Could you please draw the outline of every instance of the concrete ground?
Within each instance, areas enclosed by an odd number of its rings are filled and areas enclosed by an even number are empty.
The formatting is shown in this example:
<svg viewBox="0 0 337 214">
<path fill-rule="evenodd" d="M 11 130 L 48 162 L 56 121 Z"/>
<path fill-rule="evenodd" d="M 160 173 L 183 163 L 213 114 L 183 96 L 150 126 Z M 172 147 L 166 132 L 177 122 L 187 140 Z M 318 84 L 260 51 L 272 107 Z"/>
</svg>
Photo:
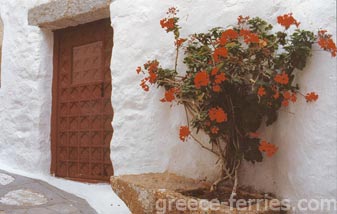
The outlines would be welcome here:
<svg viewBox="0 0 337 214">
<path fill-rule="evenodd" d="M 97 212 L 92 208 L 89 205 L 85 200 L 76 196 L 63 191 L 40 180 L 33 179 L 10 173 L 0 170 L 0 214 L 96 214 Z"/>
</svg>

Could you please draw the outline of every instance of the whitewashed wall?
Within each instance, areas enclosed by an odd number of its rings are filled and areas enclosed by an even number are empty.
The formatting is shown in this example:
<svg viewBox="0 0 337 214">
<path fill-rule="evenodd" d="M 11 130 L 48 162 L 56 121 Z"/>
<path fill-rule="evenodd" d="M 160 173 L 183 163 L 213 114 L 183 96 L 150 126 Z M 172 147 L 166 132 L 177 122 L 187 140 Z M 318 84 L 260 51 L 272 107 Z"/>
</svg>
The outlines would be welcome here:
<svg viewBox="0 0 337 214">
<path fill-rule="evenodd" d="M 27 10 L 39 2 L 35 1 L 14 1 L 0 0 L 0 15 L 3 21 L 4 27 L 4 35 L 2 57 L 2 86 L 0 90 L 0 165 L 8 165 L 14 168 L 19 168 L 34 172 L 48 172 L 50 160 L 50 139 L 49 139 L 51 103 L 51 82 L 52 70 L 49 59 L 48 64 L 42 63 L 47 61 L 51 56 L 47 50 L 52 47 L 52 35 L 41 31 L 35 27 L 28 26 L 27 19 Z"/>
<path fill-rule="evenodd" d="M 203 32 L 214 26 L 226 26 L 235 22 L 238 15 L 260 16 L 276 25 L 276 16 L 293 11 L 295 17 L 302 22 L 302 27 L 312 30 L 323 28 L 335 33 L 336 25 L 335 0 L 327 0 L 323 2 L 312 0 L 194 0 L 174 1 L 140 0 L 136 1 L 116 0 L 111 3 L 111 19 L 115 34 L 112 64 L 113 89 L 112 100 L 115 113 L 113 124 L 115 130 L 111 146 L 111 156 L 116 174 L 170 171 L 193 178 L 213 180 L 218 171 L 214 164 L 216 160 L 209 154 L 201 149 L 193 142 L 181 143 L 178 137 L 179 126 L 185 124 L 184 114 L 181 108 L 170 108 L 168 104 L 159 103 L 164 91 L 153 88 L 147 93 L 143 92 L 139 86 L 141 77 L 136 75 L 135 68 L 149 59 L 158 58 L 164 66 L 173 66 L 174 53 L 172 35 L 166 33 L 160 28 L 159 21 L 164 15 L 168 7 L 175 6 L 179 7 L 183 37 L 195 32 Z M 282 197 L 289 197 L 293 200 L 305 197 L 321 197 L 336 198 L 337 163 L 336 144 L 337 119 L 336 100 L 336 60 L 330 58 L 329 53 L 321 52 L 316 45 L 313 56 L 305 70 L 299 78 L 303 91 L 316 91 L 320 96 L 318 102 L 308 105 L 302 99 L 288 109 L 296 115 L 282 113 L 277 123 L 268 129 L 261 129 L 269 140 L 281 147 L 275 156 L 256 166 L 245 164 L 241 173 L 241 183 L 253 185 L 258 189 L 274 192 Z M 2 87 L 0 91 L 0 164 L 23 170 L 49 174 L 50 158 L 50 133 L 52 54 L 52 33 L 27 25 L 27 9 L 45 1 L 0 0 L 0 15 L 4 23 L 5 29 L 2 66 Z"/>
</svg>

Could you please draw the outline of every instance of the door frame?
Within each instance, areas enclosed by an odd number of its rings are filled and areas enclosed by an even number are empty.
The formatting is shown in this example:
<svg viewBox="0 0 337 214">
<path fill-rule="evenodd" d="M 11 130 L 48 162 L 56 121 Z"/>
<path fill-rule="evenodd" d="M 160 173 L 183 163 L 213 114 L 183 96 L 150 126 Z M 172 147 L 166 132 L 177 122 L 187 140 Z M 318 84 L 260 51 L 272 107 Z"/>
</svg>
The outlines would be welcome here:
<svg viewBox="0 0 337 214">
<path fill-rule="evenodd" d="M 54 36 L 53 57 L 53 69 L 52 90 L 52 105 L 51 126 L 51 163 L 50 172 L 52 176 L 56 176 L 57 160 L 56 156 L 57 154 L 57 137 L 58 129 L 57 131 L 58 125 L 57 127 L 58 110 L 57 105 L 58 107 L 58 92 L 59 82 L 58 78 L 59 68 L 58 70 L 59 64 L 59 54 L 60 54 L 59 50 L 60 44 L 59 46 L 60 40 L 60 31 L 55 31 L 53 32 Z"/>
</svg>

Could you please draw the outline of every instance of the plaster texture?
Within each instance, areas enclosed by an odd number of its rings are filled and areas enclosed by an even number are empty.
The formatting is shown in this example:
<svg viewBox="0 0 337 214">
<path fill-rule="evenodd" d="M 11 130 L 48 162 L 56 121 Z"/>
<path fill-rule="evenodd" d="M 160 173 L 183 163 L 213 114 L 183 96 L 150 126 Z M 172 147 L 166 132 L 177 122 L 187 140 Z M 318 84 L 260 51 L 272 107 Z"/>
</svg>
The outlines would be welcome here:
<svg viewBox="0 0 337 214">
<path fill-rule="evenodd" d="M 111 63 L 113 92 L 111 97 L 115 115 L 113 123 L 114 135 L 111 144 L 111 156 L 116 175 L 169 171 L 183 176 L 199 179 L 214 180 L 218 173 L 215 158 L 192 141 L 181 143 L 178 136 L 179 126 L 186 124 L 182 107 L 173 108 L 158 101 L 163 97 L 164 91 L 153 88 L 146 94 L 139 86 L 141 77 L 136 75 L 135 68 L 150 59 L 157 58 L 164 67 L 173 67 L 174 58 L 173 37 L 160 28 L 159 20 L 164 17 L 167 8 L 176 5 L 179 9 L 182 38 L 196 32 L 204 32 L 213 27 L 220 26 L 225 27 L 236 22 L 236 17 L 240 15 L 258 16 L 276 25 L 276 16 L 292 12 L 295 18 L 302 22 L 301 27 L 309 30 L 326 29 L 336 37 L 336 2 L 332 0 L 321 1 L 309 0 L 206 0 L 165 1 L 147 0 L 130 1 L 126 0 L 115 0 L 110 3 L 110 13 L 114 34 L 114 45 Z M 256 165 L 244 164 L 240 178 L 240 183 L 252 185 L 258 189 L 273 192 L 280 196 L 295 201 L 302 198 L 337 198 L 337 165 L 336 142 L 337 137 L 336 62 L 328 53 L 321 51 L 315 44 L 313 55 L 304 71 L 299 72 L 298 79 L 303 92 L 316 91 L 320 96 L 318 102 L 309 105 L 302 99 L 282 112 L 278 121 L 270 128 L 261 127 L 260 131 L 270 141 L 279 146 L 279 152 L 272 158 L 266 158 L 264 162 Z M 20 170 L 48 174 L 50 165 L 50 128 L 52 60 L 53 37 L 51 31 L 28 25 L 27 16 L 29 9 L 47 1 L 19 1 L 0 0 L 0 16 L 4 23 L 4 34 L 2 68 L 2 87 L 0 91 L 0 163 Z M 180 59 L 179 70 L 185 68 Z M 52 19 L 46 19 L 45 23 L 53 23 Z M 66 17 L 54 17 L 55 21 Z"/>
<path fill-rule="evenodd" d="M 0 92 L 0 161 L 1 165 L 7 165 L 15 168 L 19 168 L 34 172 L 48 172 L 50 167 L 50 123 L 51 101 L 52 55 L 52 33 L 28 25 L 27 18 L 27 12 L 29 8 L 43 1 L 12 1 L 0 0 L 0 16 L 4 25 L 4 31 L 1 68 L 2 81 Z"/>
</svg>

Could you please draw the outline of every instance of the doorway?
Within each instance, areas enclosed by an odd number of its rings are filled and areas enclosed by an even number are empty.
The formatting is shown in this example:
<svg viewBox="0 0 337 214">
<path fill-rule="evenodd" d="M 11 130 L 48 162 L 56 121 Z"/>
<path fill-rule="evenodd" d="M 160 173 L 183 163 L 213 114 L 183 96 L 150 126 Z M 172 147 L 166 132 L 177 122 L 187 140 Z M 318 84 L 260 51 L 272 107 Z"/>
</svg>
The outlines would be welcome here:
<svg viewBox="0 0 337 214">
<path fill-rule="evenodd" d="M 113 167 L 110 158 L 110 144 L 113 133 L 113 129 L 111 124 L 113 117 L 113 110 L 111 102 L 111 95 L 112 91 L 110 65 L 113 43 L 113 30 L 109 19 L 101 20 L 69 28 L 58 30 L 54 32 L 54 60 L 52 104 L 52 114 L 51 145 L 52 156 L 51 173 L 59 177 L 88 182 L 97 182 L 108 181 L 113 174 Z"/>
</svg>

